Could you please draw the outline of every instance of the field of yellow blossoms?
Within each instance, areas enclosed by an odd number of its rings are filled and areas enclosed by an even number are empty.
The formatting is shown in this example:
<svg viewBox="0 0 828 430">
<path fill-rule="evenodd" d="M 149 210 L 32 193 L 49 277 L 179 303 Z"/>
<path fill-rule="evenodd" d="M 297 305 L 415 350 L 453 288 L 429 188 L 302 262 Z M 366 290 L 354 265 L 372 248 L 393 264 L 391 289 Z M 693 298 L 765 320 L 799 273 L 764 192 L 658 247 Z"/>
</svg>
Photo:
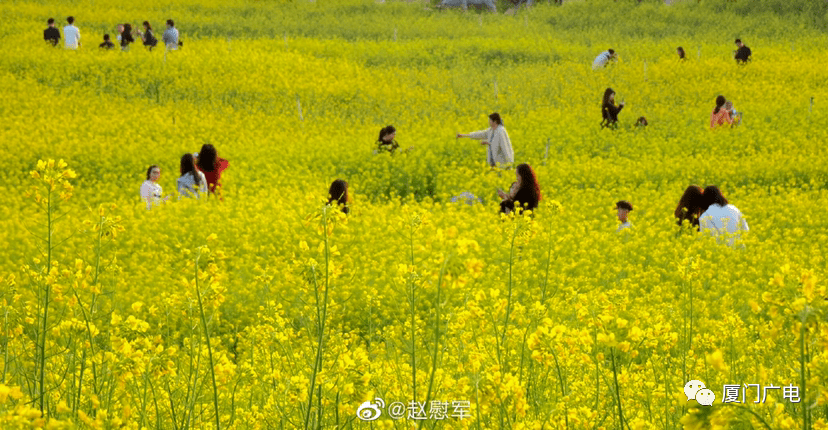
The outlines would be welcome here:
<svg viewBox="0 0 828 430">
<path fill-rule="evenodd" d="M 0 3 L 0 160 L 0 429 L 160 429 L 521 429 L 828 428 L 828 273 L 828 55 L 828 3 L 808 0 L 697 1 L 676 3 L 593 0 L 540 3 L 527 10 L 439 10 L 433 2 L 354 0 L 281 1 L 109 0 L 11 0 Z M 501 113 L 518 161 L 534 166 L 544 196 L 533 218 L 501 218 L 495 189 L 509 187 L 515 172 L 486 167 L 483 146 L 454 135 L 486 128 L 489 112 Z M 672 211 L 688 184 L 718 185 L 749 221 L 750 231 L 732 247 L 675 224 Z M 211 142 L 229 162 L 219 199 L 176 199 L 179 158 Z M 184 47 L 101 51 L 96 45 L 120 23 L 151 21 L 159 38 L 167 18 L 175 19 Z M 62 27 L 72 14 L 83 37 L 78 51 L 47 46 L 41 35 L 50 16 Z M 138 191 L 152 163 L 162 167 L 161 186 L 173 199 L 148 211 Z M 709 131 L 709 116 L 720 93 L 744 114 L 740 127 Z M 617 130 L 600 129 L 600 100 L 607 86 L 626 102 Z M 337 177 L 348 181 L 352 196 L 350 216 L 325 208 L 328 186 Z M 404 153 L 372 154 L 379 129 L 393 123 Z M 632 201 L 632 228 L 616 233 L 615 201 Z M 751 63 L 738 67 L 732 58 L 736 36 L 754 51 Z M 609 47 L 619 52 L 621 61 L 593 72 L 591 61 Z M 716 398 L 709 406 L 695 400 L 694 382 L 704 384 Z M 463 191 L 481 197 L 482 204 L 451 203 Z M 640 115 L 650 121 L 646 129 L 632 126 Z M 684 46 L 688 59 L 679 63 L 675 47 Z"/>
</svg>

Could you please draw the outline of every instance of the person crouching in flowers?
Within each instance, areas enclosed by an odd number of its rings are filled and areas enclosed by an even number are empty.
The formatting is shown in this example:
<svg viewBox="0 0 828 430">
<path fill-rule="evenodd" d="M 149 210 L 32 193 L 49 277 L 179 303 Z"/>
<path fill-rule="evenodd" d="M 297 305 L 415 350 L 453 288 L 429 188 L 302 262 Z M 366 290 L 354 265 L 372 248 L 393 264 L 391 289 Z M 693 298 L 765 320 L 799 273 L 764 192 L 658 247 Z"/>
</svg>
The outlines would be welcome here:
<svg viewBox="0 0 828 430">
<path fill-rule="evenodd" d="M 728 202 L 716 185 L 712 185 L 705 188 L 703 192 L 704 200 L 704 211 L 700 217 L 701 231 L 708 233 L 715 237 L 722 235 L 730 236 L 727 241 L 728 245 L 733 245 L 734 241 L 740 237 L 742 231 L 748 231 L 749 229 L 747 222 L 738 208 Z"/>
<path fill-rule="evenodd" d="M 710 125 L 711 129 L 716 128 L 717 126 L 725 124 L 732 125 L 733 121 L 728 110 L 724 107 L 726 100 L 723 95 L 719 95 L 716 99 L 716 105 L 710 116 Z"/>
<path fill-rule="evenodd" d="M 169 196 L 165 196 L 162 201 L 162 188 L 158 181 L 161 175 L 161 168 L 156 165 L 151 165 L 148 169 L 146 175 L 146 181 L 141 185 L 140 192 L 141 198 L 146 202 L 148 211 L 152 206 L 157 205 L 169 199 Z"/>
<path fill-rule="evenodd" d="M 184 197 L 193 197 L 197 198 L 202 194 L 208 193 L 207 185 L 207 181 L 204 174 L 196 168 L 193 154 L 187 153 L 182 156 L 180 163 L 180 176 L 177 181 L 177 189 L 179 194 L 179 198 Z"/>
<path fill-rule="evenodd" d="M 690 225 L 692 225 L 698 232 L 699 228 L 699 218 L 703 210 L 704 203 L 703 190 L 699 185 L 690 185 L 685 189 L 675 210 L 674 215 L 677 219 L 677 223 L 680 227 L 685 220 Z"/>
<path fill-rule="evenodd" d="M 339 207 L 342 212 L 347 215 L 349 213 L 350 209 L 348 205 L 349 203 L 348 186 L 347 182 L 341 179 L 334 180 L 329 188 L 327 204 Z"/>
<path fill-rule="evenodd" d="M 541 199 L 541 191 L 533 169 L 526 163 L 516 166 L 516 181 L 512 184 L 508 193 L 497 189 L 497 193 L 502 200 L 500 204 L 500 212 L 508 214 L 515 210 L 519 216 L 525 210 L 530 210 L 534 211 L 538 206 L 538 204 Z"/>
</svg>

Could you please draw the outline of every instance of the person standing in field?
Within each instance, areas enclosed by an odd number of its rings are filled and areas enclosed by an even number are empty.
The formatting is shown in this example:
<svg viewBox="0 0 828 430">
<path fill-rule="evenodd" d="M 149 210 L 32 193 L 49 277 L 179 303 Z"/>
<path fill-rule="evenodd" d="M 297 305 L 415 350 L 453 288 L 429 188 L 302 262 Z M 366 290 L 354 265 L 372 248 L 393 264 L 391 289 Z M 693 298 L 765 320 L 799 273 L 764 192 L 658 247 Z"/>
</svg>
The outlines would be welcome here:
<svg viewBox="0 0 828 430">
<path fill-rule="evenodd" d="M 679 58 L 679 60 L 685 60 L 686 58 L 685 49 L 684 51 L 683 47 L 679 46 L 677 49 L 677 54 Z"/>
<path fill-rule="evenodd" d="M 618 115 L 625 105 L 622 101 L 617 107 L 615 104 L 615 91 L 611 88 L 607 88 L 603 96 L 602 103 L 602 119 L 601 126 L 604 127 L 617 128 Z"/>
<path fill-rule="evenodd" d="M 72 15 L 67 18 L 67 25 L 63 29 L 65 45 L 66 48 L 75 50 L 79 48 L 80 44 L 80 40 L 81 36 L 78 28 L 74 24 L 75 19 Z"/>
<path fill-rule="evenodd" d="M 228 161 L 219 157 L 215 148 L 212 144 L 204 144 L 199 153 L 197 167 L 205 176 L 208 186 L 208 190 L 210 194 L 218 194 L 221 200 L 220 188 L 221 186 L 220 180 L 222 172 L 228 167 L 229 163 Z"/>
<path fill-rule="evenodd" d="M 598 70 L 599 68 L 603 68 L 607 66 L 610 61 L 617 61 L 617 55 L 613 49 L 609 49 L 603 52 L 596 57 L 592 65 L 593 70 Z"/>
<path fill-rule="evenodd" d="M 726 235 L 730 236 L 729 245 L 732 245 L 737 238 L 739 238 L 742 231 L 750 231 L 747 222 L 740 211 L 724 197 L 718 187 L 712 185 L 705 188 L 703 192 L 705 210 L 700 217 L 700 223 L 701 231 L 712 235 L 717 238 L 720 235 Z"/>
<path fill-rule="evenodd" d="M 60 32 L 55 26 L 55 22 L 54 18 L 49 18 L 47 21 L 48 28 L 44 30 L 43 35 L 45 41 L 51 43 L 53 46 L 57 46 L 61 38 Z"/>
<path fill-rule="evenodd" d="M 153 206 L 158 205 L 169 198 L 168 196 L 162 200 L 162 188 L 160 184 L 158 184 L 161 174 L 161 168 L 156 165 L 151 165 L 146 172 L 146 181 L 141 184 L 140 191 L 141 198 L 146 202 L 148 210 L 152 208 Z"/>
<path fill-rule="evenodd" d="M 717 126 L 725 124 L 732 125 L 732 119 L 728 110 L 724 107 L 726 100 L 723 95 L 719 95 L 716 99 L 716 105 L 714 109 L 711 114 L 710 121 L 710 125 L 711 129 L 716 128 Z"/>
<path fill-rule="evenodd" d="M 489 129 L 474 132 L 466 134 L 457 133 L 456 138 L 470 138 L 483 141 L 480 144 L 487 146 L 487 162 L 490 166 L 494 167 L 500 164 L 509 164 L 514 162 L 514 155 L 510 139 L 499 114 L 495 112 L 489 115 Z"/>
<path fill-rule="evenodd" d="M 329 188 L 327 205 L 329 205 L 338 207 L 346 216 L 350 211 L 349 204 L 350 200 L 348 192 L 348 186 L 347 182 L 341 179 L 334 180 Z"/>
<path fill-rule="evenodd" d="M 633 227 L 629 219 L 629 213 L 634 209 L 630 202 L 622 200 L 617 202 L 615 208 L 617 211 L 617 215 L 618 219 L 621 223 L 616 231 L 620 232 L 625 229 Z"/>
<path fill-rule="evenodd" d="M 120 44 L 122 51 L 129 51 L 129 44 L 135 42 L 133 37 L 131 24 L 125 23 L 123 26 L 123 31 L 121 34 Z"/>
<path fill-rule="evenodd" d="M 174 22 L 171 18 L 166 21 L 166 29 L 162 37 L 162 41 L 163 41 L 165 45 L 167 50 L 177 50 L 180 45 L 179 40 L 179 33 L 175 26 Z"/>
<path fill-rule="evenodd" d="M 194 158 L 191 153 L 187 153 L 182 156 L 180 163 L 180 176 L 177 181 L 177 187 L 180 197 L 192 197 L 199 198 L 200 195 L 208 193 L 207 180 L 204 174 L 196 168 Z"/>
<path fill-rule="evenodd" d="M 103 43 L 99 44 L 99 48 L 106 49 L 110 49 L 114 48 L 115 44 L 111 42 L 109 34 L 104 34 L 103 39 Z"/>
<path fill-rule="evenodd" d="M 524 163 L 517 166 L 516 171 L 516 181 L 512 183 L 508 193 L 502 190 L 497 189 L 497 194 L 502 200 L 500 204 L 500 212 L 506 214 L 516 211 L 516 215 L 520 215 L 526 210 L 530 210 L 534 212 L 537 209 L 539 202 L 542 198 L 540 188 L 535 174 L 532 168 L 528 164 Z"/>
<path fill-rule="evenodd" d="M 686 221 L 698 231 L 700 225 L 699 218 L 703 211 L 705 203 L 703 195 L 703 189 L 697 185 L 690 185 L 685 190 L 681 197 L 675 210 L 674 215 L 677 219 L 677 223 L 680 227 Z"/>
<path fill-rule="evenodd" d="M 735 41 L 736 46 L 738 47 L 734 55 L 734 57 L 737 63 L 744 64 L 751 60 L 750 59 L 752 53 L 749 47 L 743 44 L 741 40 L 737 38 Z"/>
<path fill-rule="evenodd" d="M 138 34 L 142 39 L 144 47 L 145 45 L 151 51 L 153 47 L 157 46 L 157 39 L 154 35 L 152 31 L 152 27 L 148 21 L 143 21 L 144 32 L 139 32 Z"/>
</svg>

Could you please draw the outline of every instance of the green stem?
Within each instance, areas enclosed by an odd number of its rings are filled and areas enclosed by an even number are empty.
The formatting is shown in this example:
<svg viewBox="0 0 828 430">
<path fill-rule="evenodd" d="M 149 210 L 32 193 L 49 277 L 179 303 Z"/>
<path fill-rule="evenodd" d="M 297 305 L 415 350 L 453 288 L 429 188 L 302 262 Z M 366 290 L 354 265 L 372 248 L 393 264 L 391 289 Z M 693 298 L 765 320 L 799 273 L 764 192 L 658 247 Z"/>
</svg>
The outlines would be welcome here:
<svg viewBox="0 0 828 430">
<path fill-rule="evenodd" d="M 311 410 L 313 406 L 313 392 L 315 387 L 316 377 L 322 366 L 322 355 L 327 309 L 327 305 L 329 289 L 329 247 L 327 221 L 327 205 L 323 210 L 323 233 L 325 245 L 325 287 L 323 299 L 320 312 L 320 304 L 317 299 L 318 328 L 317 353 L 311 378 L 311 384 L 308 393 L 308 403 L 305 416 L 304 428 L 307 430 L 309 423 Z M 316 280 L 316 274 L 315 269 L 312 269 L 314 276 L 314 288 L 317 289 Z"/>
<path fill-rule="evenodd" d="M 613 371 L 615 390 L 616 400 L 618 408 L 619 420 L 621 429 L 623 430 L 624 426 L 624 421 L 621 402 L 619 386 L 618 383 L 616 365 L 614 355 L 614 348 L 610 348 Z"/>
<path fill-rule="evenodd" d="M 196 256 L 195 265 L 195 280 L 196 290 L 202 325 L 204 332 L 208 352 L 209 366 L 212 380 L 213 392 L 213 400 L 215 411 L 216 429 L 220 430 L 220 416 L 219 412 L 217 387 L 215 378 L 214 365 L 210 340 L 210 334 L 208 330 L 206 319 L 204 312 L 203 305 L 199 288 L 199 270 L 198 266 L 201 253 L 200 249 L 197 258 Z"/>
<path fill-rule="evenodd" d="M 801 314 L 800 337 L 800 369 L 802 390 L 801 395 L 801 400 L 804 404 L 802 408 L 803 430 L 807 430 L 809 428 L 808 421 L 808 411 L 806 391 L 806 383 L 807 381 L 805 369 L 805 331 L 807 316 L 807 305 Z"/>
<path fill-rule="evenodd" d="M 40 354 L 39 373 L 39 407 L 42 417 L 44 414 L 45 384 L 45 349 L 47 334 L 48 310 L 49 305 L 50 287 L 48 279 L 51 267 L 52 251 L 52 212 L 51 189 L 50 187 L 47 196 L 47 252 L 45 293 L 43 305 L 43 316 L 42 331 L 40 334 L 40 343 L 39 350 Z"/>
<path fill-rule="evenodd" d="M 440 317 L 441 286 L 445 268 L 450 257 L 450 256 L 445 258 L 440 271 L 437 287 L 437 296 L 435 304 L 436 309 L 434 333 L 435 337 L 434 351 L 433 353 L 431 374 L 429 379 L 429 383 L 425 400 L 425 404 L 428 405 L 431 399 L 431 394 L 434 380 L 438 366 L 438 353 L 440 345 L 439 340 L 439 327 Z M 424 421 L 419 419 L 417 427 L 419 429 Z"/>
</svg>

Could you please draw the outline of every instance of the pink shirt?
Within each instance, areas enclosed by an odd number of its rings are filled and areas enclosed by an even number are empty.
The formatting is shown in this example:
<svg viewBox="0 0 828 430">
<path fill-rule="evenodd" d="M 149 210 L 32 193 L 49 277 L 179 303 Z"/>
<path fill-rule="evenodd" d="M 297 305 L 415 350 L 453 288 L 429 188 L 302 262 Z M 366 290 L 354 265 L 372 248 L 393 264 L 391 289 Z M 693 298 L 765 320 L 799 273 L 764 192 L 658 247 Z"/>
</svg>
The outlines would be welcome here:
<svg viewBox="0 0 828 430">
<path fill-rule="evenodd" d="M 719 125 L 726 123 L 728 124 L 732 124 L 732 119 L 728 111 L 722 107 L 719 109 L 718 113 L 711 113 L 710 122 L 710 127 L 714 128 Z"/>
</svg>

